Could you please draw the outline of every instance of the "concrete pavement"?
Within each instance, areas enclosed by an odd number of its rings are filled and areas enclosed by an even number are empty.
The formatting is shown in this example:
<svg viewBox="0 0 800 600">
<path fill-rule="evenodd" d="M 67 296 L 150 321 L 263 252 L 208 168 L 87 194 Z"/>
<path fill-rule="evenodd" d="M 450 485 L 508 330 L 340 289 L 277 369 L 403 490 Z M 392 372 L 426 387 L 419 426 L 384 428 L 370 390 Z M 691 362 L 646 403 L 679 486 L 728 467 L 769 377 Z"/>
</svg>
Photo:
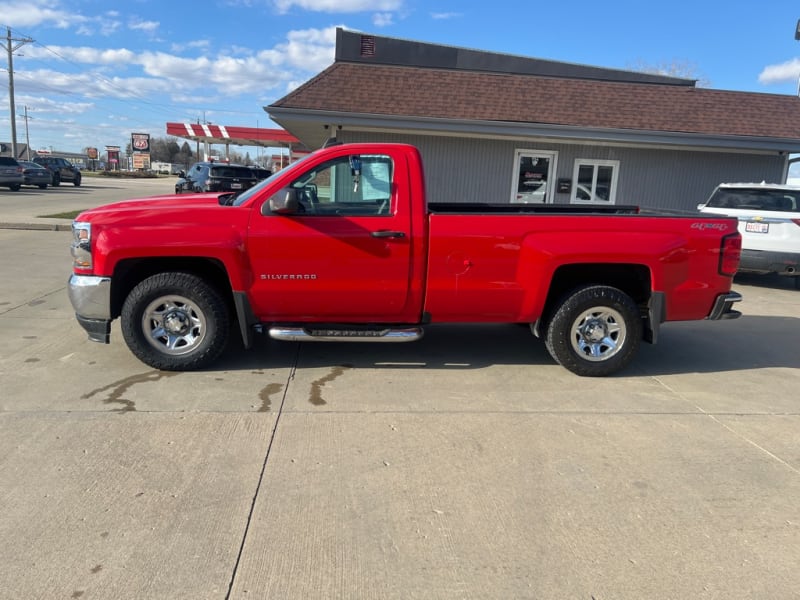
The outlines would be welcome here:
<svg viewBox="0 0 800 600">
<path fill-rule="evenodd" d="M 71 223 L 71 219 L 50 216 L 62 212 L 87 209 L 98 205 L 131 198 L 173 193 L 175 177 L 164 177 L 156 179 L 119 179 L 97 176 L 84 176 L 81 186 L 77 187 L 70 184 L 63 184 L 57 187 L 50 187 L 45 190 L 27 186 L 16 192 L 11 191 L 6 188 L 0 188 L 0 229 L 69 230 Z"/>
<path fill-rule="evenodd" d="M 116 323 L 110 345 L 91 344 L 75 322 L 64 290 L 69 271 L 69 232 L 0 228 L 0 279 L 0 497 L 0 598 L 281 598 L 472 598 L 591 599 L 800 598 L 800 422 L 797 395 L 800 379 L 800 294 L 783 281 L 760 278 L 737 279 L 744 316 L 737 321 L 666 324 L 657 346 L 644 345 L 632 367 L 620 376 L 598 380 L 577 378 L 551 361 L 542 344 L 518 326 L 432 327 L 420 343 L 399 345 L 291 344 L 261 339 L 250 353 L 234 346 L 213 369 L 194 373 L 160 373 L 141 364 L 127 351 Z M 92 189 L 70 190 L 0 194 L 0 222 L 34 226 L 42 215 L 145 189 L 141 187 Z"/>
</svg>

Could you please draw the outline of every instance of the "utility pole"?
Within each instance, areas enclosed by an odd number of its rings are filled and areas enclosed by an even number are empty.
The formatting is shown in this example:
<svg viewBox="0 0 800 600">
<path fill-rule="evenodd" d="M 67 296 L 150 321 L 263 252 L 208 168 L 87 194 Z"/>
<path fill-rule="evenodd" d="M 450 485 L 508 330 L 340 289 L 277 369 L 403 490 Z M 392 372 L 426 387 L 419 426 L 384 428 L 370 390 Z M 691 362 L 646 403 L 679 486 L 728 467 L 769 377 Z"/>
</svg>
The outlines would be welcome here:
<svg viewBox="0 0 800 600">
<path fill-rule="evenodd" d="M 14 95 L 13 68 L 13 53 L 22 46 L 27 43 L 32 43 L 34 40 L 30 38 L 13 38 L 11 32 L 11 28 L 7 26 L 7 34 L 5 46 L 8 57 L 8 69 L 10 114 L 12 141 L 12 156 L 17 159 L 16 138 L 16 119 Z"/>
<path fill-rule="evenodd" d="M 26 104 L 24 107 L 24 115 L 22 115 L 25 121 L 26 150 L 26 160 L 30 161 L 30 149 L 29 132 L 28 121 L 33 118 L 28 116 L 28 112 L 29 108 Z"/>
</svg>

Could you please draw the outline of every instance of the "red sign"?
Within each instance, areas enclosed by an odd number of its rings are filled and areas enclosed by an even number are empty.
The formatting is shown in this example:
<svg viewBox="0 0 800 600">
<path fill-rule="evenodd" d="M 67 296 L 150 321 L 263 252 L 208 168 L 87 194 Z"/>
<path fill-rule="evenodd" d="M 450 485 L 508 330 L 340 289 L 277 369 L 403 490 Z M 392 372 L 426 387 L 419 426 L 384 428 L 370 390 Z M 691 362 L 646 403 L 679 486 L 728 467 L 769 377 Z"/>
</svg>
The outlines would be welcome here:
<svg viewBox="0 0 800 600">
<path fill-rule="evenodd" d="M 131 145 L 134 152 L 150 152 L 150 135 L 146 133 L 131 133 Z"/>
</svg>

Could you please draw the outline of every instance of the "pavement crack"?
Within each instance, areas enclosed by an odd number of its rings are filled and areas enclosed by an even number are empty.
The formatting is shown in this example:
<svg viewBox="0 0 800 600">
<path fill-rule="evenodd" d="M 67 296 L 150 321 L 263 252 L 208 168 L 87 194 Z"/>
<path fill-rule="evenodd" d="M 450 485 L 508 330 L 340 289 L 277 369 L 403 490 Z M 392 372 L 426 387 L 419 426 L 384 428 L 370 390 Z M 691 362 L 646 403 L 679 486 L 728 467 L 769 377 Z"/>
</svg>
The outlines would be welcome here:
<svg viewBox="0 0 800 600">
<path fill-rule="evenodd" d="M 684 395 L 672 388 L 657 377 L 654 377 L 655 381 L 685 402 L 695 408 L 699 413 L 715 422 L 718 425 L 743 441 L 749 444 L 761 452 L 779 463 L 796 474 L 800 475 L 800 470 L 788 462 L 740 432 L 720 420 L 717 415 L 709 412 L 684 397 Z"/>
<path fill-rule="evenodd" d="M 276 437 L 279 424 L 284 411 L 284 407 L 289 387 L 295 376 L 299 359 L 300 349 L 301 344 L 297 343 L 294 358 L 285 384 L 276 416 L 275 422 L 270 435 L 261 469 L 251 502 L 250 509 L 248 513 L 245 527 L 225 597 L 225 600 L 230 599 L 237 575 L 252 522 L 256 505 L 261 489 L 267 466 Z"/>
</svg>

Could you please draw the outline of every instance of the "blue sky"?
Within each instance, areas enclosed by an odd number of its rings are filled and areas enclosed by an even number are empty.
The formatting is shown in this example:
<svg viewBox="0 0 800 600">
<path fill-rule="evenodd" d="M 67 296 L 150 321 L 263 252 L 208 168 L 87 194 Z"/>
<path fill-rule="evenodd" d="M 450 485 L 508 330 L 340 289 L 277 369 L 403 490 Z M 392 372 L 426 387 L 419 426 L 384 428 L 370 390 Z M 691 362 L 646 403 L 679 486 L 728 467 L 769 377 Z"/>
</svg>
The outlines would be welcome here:
<svg viewBox="0 0 800 600">
<path fill-rule="evenodd" d="M 32 147 L 77 152 L 88 146 L 125 145 L 134 131 L 165 138 L 167 122 L 206 121 L 224 125 L 275 127 L 262 109 L 333 62 L 336 27 L 413 40 L 576 63 L 634 70 L 673 69 L 716 89 L 795 95 L 800 71 L 800 42 L 793 39 L 800 8 L 798 0 L 769 0 L 758 3 L 735 0 L 703 0 L 650 3 L 627 1 L 565 0 L 538 3 L 495 0 L 485 3 L 442 0 L 200 0 L 191 3 L 143 0 L 116 2 L 89 0 L 0 0 L 0 34 L 4 39 L 9 26 L 14 38 L 33 38 L 13 54 L 18 143 L 25 143 L 25 106 L 29 114 L 28 131 Z M 11 140 L 6 53 L 0 53 L 0 141 Z"/>
</svg>

